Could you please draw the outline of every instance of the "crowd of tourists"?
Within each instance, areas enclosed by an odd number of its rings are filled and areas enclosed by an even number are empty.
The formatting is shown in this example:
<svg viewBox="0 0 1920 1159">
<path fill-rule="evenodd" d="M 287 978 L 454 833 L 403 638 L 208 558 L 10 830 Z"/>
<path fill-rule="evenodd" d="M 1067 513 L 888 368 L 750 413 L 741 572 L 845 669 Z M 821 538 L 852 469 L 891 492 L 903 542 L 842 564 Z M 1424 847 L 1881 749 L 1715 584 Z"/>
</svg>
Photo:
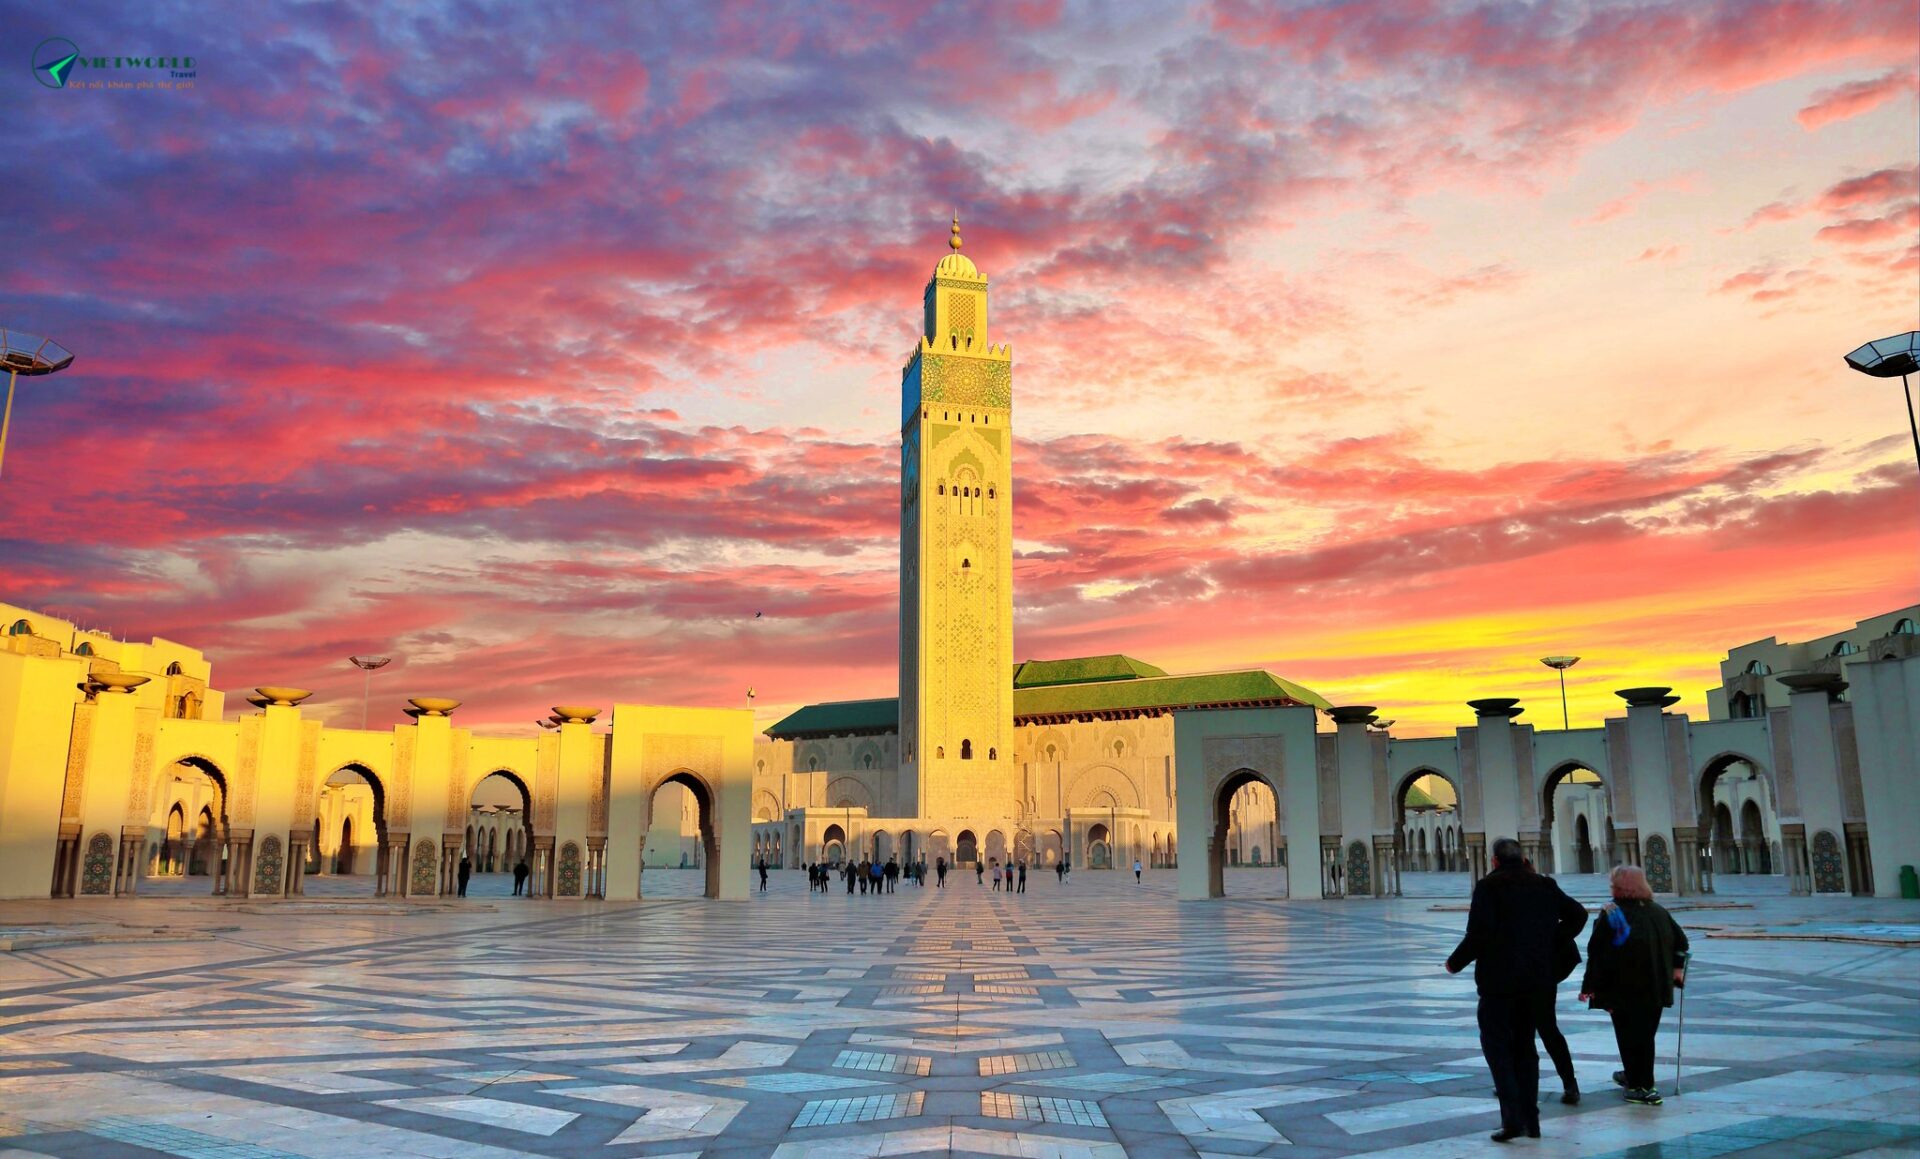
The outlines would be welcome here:
<svg viewBox="0 0 1920 1159">
<path fill-rule="evenodd" d="M 895 892 L 899 881 L 904 878 L 921 888 L 925 888 L 930 870 L 924 858 L 904 865 L 891 856 L 883 863 L 876 859 L 811 863 L 804 866 L 811 892 L 828 893 L 842 883 L 848 895 L 876 895 Z M 1025 861 L 1001 863 L 998 859 L 973 862 L 977 885 L 985 885 L 989 880 L 995 892 L 1026 893 L 1028 867 Z M 931 869 L 937 889 L 946 887 L 948 874 L 959 866 L 940 855 Z M 760 892 L 768 891 L 770 866 L 764 857 L 755 862 Z M 1071 864 L 1063 859 L 1053 867 L 1059 882 L 1065 885 L 1071 873 Z M 1139 879 L 1139 866 L 1136 861 L 1135 874 Z"/>
<path fill-rule="evenodd" d="M 1562 1103 L 1577 1104 L 1581 1097 L 1568 1046 L 1554 1018 L 1557 988 L 1582 962 L 1576 942 L 1590 915 L 1549 877 L 1536 872 L 1517 841 L 1503 837 L 1493 844 L 1494 869 L 1474 887 L 1465 935 L 1445 964 L 1451 974 L 1473 964 L 1481 1042 L 1501 1111 L 1501 1129 L 1491 1136 L 1496 1143 L 1541 1135 L 1538 1109 L 1539 1057 L 1534 1046 L 1536 1035 L 1546 1047 L 1562 1083 Z M 1689 941 L 1677 922 L 1655 901 L 1643 868 L 1622 864 L 1610 872 L 1611 902 L 1599 911 L 1589 941 L 1579 999 L 1610 1015 L 1623 1067 L 1612 1075 L 1628 1102 L 1659 1106 L 1663 1100 L 1654 1082 L 1655 1037 L 1665 1009 L 1674 1005 L 1676 990 L 1684 985 Z"/>
</svg>

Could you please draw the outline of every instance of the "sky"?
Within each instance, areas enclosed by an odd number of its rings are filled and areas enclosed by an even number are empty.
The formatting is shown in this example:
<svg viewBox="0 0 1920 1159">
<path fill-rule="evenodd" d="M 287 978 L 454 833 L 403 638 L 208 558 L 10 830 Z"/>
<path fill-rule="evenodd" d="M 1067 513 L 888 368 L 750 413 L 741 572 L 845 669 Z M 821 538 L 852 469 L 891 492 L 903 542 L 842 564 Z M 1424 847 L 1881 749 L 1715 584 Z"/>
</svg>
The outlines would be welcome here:
<svg viewBox="0 0 1920 1159">
<path fill-rule="evenodd" d="M 1579 654 L 1567 691 L 1576 727 L 1622 711 L 1612 689 L 1667 684 L 1698 714 L 1728 647 L 1824 635 L 1915 600 L 1920 581 L 1920 482 L 1897 385 L 1849 373 L 1840 357 L 1864 341 L 1920 327 L 1920 5 L 1914 0 L 1177 3 L 679 3 L 575 6 L 566 21 L 518 4 L 0 4 L 13 164 L 0 203 L 9 254 L 0 325 L 54 337 L 77 354 L 70 371 L 20 383 L 0 488 L 0 598 L 139 640 L 158 635 L 203 649 L 222 689 L 286 683 L 317 690 L 308 711 L 357 726 L 363 685 L 349 653 L 396 656 L 373 680 L 372 719 L 398 724 L 405 696 L 458 697 L 457 724 L 527 731 L 555 703 L 747 704 L 768 724 L 799 703 L 895 693 L 899 372 L 917 337 L 920 296 L 958 211 L 968 254 L 992 280 L 994 340 L 1014 347 L 1016 653 L 1021 660 L 1123 651 L 1176 672 L 1259 666 L 1426 736 L 1472 722 L 1469 698 L 1520 696 L 1529 722 L 1560 723 L 1550 654 Z M 67 89 L 40 86 L 26 62 L 56 35 L 84 53 L 192 56 L 192 82 L 121 90 L 87 83 L 168 75 L 78 69 Z"/>
</svg>

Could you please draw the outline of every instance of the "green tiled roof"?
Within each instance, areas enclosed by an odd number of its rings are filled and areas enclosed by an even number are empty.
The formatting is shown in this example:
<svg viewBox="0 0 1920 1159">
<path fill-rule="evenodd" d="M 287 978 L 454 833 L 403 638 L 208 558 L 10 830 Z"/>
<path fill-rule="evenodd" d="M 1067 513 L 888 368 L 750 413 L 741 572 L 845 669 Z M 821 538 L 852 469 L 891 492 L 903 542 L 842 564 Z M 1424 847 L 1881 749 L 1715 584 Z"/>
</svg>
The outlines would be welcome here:
<svg viewBox="0 0 1920 1159">
<path fill-rule="evenodd" d="M 1066 684 L 1076 684 L 1166 676 L 1165 670 L 1119 653 L 1107 655 L 1056 660 L 1033 660 L 1016 665 L 1013 680 L 1015 689 Z"/>
<path fill-rule="evenodd" d="M 1194 675 L 1115 677 L 1084 683 L 1015 687 L 1013 709 L 1016 718 L 1161 708 L 1184 708 L 1284 700 L 1325 709 L 1329 702 L 1312 691 L 1259 669 Z M 766 730 L 768 736 L 776 739 L 890 731 L 898 728 L 898 701 L 894 698 L 816 704 L 803 707 Z"/>
<path fill-rule="evenodd" d="M 1330 706 L 1324 698 L 1303 687 L 1258 669 L 1204 674 L 1149 677 L 1087 684 L 1047 686 L 1014 690 L 1014 715 L 1024 717 L 1152 708 L 1180 708 L 1259 701 L 1286 700 L 1322 708 Z"/>
<path fill-rule="evenodd" d="M 803 706 L 765 731 L 766 735 L 778 739 L 794 737 L 894 731 L 899 727 L 898 698 L 876 699 L 825 703 Z"/>
<path fill-rule="evenodd" d="M 1405 798 L 1405 807 L 1415 809 L 1433 807 L 1435 803 L 1432 797 L 1423 790 L 1416 784 L 1408 786 Z"/>
</svg>

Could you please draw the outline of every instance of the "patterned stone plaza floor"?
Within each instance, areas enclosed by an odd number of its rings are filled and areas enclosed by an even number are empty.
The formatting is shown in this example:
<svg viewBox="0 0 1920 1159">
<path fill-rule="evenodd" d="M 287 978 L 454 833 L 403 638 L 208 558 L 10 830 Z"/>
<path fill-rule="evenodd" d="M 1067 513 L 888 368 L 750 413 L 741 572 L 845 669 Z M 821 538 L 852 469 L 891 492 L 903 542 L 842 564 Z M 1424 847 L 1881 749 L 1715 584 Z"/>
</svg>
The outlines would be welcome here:
<svg viewBox="0 0 1920 1159">
<path fill-rule="evenodd" d="M 1251 870 L 1228 875 L 1235 900 L 1176 904 L 1173 875 L 1079 872 L 1068 886 L 1037 875 L 1024 896 L 996 893 L 968 877 L 881 897 L 808 894 L 799 873 L 775 872 L 772 891 L 743 904 L 698 900 L 699 873 L 649 871 L 649 902 L 621 905 L 519 901 L 488 877 L 458 906 L 312 901 L 239 905 L 179 894 L 121 902 L 0 903 L 0 930 L 43 939 L 81 925 L 138 939 L 0 952 L 0 1156 L 448 1156 L 1254 1155 L 1781 1156 L 1920 1155 L 1920 949 L 1868 943 L 1711 939 L 1708 927 L 1920 936 L 1916 903 L 1740 897 L 1736 881 L 1717 900 L 1749 906 L 1682 911 L 1698 950 L 1686 1014 L 1684 1092 L 1657 1109 L 1623 1105 L 1607 1079 L 1616 1062 L 1610 1028 L 1563 993 L 1561 1012 L 1587 1095 L 1579 1107 L 1562 1107 L 1550 1068 L 1542 1084 L 1545 1139 L 1500 1149 L 1485 1140 L 1498 1118 L 1477 1050 L 1471 983 L 1439 968 L 1464 918 L 1462 878 L 1408 875 L 1427 898 L 1320 903 L 1253 900 L 1277 879 Z M 1662 1031 L 1661 1086 L 1672 1091 L 1675 1018 Z M 1573 879 L 1576 896 L 1598 899 L 1599 879 Z"/>
</svg>

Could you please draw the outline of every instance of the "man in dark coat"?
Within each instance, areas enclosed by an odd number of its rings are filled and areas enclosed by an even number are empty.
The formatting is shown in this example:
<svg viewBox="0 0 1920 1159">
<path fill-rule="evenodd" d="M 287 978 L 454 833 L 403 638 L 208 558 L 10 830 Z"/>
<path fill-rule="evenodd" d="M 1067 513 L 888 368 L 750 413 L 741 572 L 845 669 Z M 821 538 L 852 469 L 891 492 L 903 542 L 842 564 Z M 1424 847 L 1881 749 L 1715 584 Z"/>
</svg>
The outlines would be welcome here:
<svg viewBox="0 0 1920 1159">
<path fill-rule="evenodd" d="M 1564 894 L 1551 879 L 1532 872 L 1517 841 L 1502 837 L 1493 845 L 1494 869 L 1474 887 L 1466 933 L 1446 964 L 1447 971 L 1456 974 L 1472 963 L 1479 998 L 1478 1017 L 1482 1047 L 1492 1075 L 1501 1109 L 1502 1127 L 1491 1139 L 1503 1143 L 1521 1135 L 1539 1137 L 1538 1100 L 1539 1058 L 1534 1047 L 1537 1011 L 1541 1002 L 1551 1003 L 1561 971 L 1561 944 L 1575 937 L 1588 921 L 1584 907 Z"/>
<path fill-rule="evenodd" d="M 514 895 L 519 897 L 526 888 L 530 870 L 524 857 L 517 861 L 513 869 L 514 883 Z"/>
</svg>

